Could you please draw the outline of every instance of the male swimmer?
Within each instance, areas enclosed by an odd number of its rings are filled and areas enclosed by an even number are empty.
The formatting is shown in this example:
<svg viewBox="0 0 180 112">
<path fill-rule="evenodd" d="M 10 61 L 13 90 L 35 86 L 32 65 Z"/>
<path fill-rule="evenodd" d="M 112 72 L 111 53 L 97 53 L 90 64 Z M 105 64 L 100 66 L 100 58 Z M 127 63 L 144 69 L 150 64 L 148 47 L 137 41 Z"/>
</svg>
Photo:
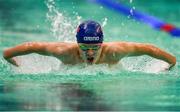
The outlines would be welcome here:
<svg viewBox="0 0 180 112">
<path fill-rule="evenodd" d="M 100 64 L 104 63 L 109 64 L 109 65 L 118 63 L 123 57 L 132 56 L 148 55 L 155 58 L 162 60 L 168 63 L 170 68 L 174 66 L 176 63 L 176 58 L 170 54 L 152 45 L 148 44 L 129 42 L 109 42 L 103 43 L 103 33 L 100 24 L 94 21 L 83 21 L 85 22 L 81 23 L 77 29 L 76 40 L 77 38 L 77 43 L 57 42 L 30 42 L 24 43 L 8 49 L 4 50 L 3 56 L 8 62 L 14 65 L 19 66 L 17 62 L 15 61 L 14 57 L 28 54 L 32 53 L 36 53 L 42 55 L 49 56 L 53 56 L 57 58 L 63 62 L 61 63 L 68 64 L 76 64 L 80 63 L 95 64 Z"/>
</svg>

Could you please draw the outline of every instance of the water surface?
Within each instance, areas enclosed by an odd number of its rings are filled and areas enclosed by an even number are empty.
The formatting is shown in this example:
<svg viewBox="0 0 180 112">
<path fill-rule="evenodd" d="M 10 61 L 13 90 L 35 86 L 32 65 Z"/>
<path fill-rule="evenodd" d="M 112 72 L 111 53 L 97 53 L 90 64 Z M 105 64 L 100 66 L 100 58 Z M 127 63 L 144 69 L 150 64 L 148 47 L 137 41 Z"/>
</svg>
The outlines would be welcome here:
<svg viewBox="0 0 180 112">
<path fill-rule="evenodd" d="M 173 38 L 164 32 L 156 31 L 146 25 L 104 8 L 104 7 L 89 3 L 84 0 L 58 0 L 54 1 L 34 0 L 21 1 L 13 0 L 1 0 L 0 3 L 0 85 L 0 110 L 84 110 L 134 110 L 138 111 L 143 110 L 162 110 L 171 111 L 180 110 L 180 82 L 179 78 L 180 68 L 179 62 L 180 50 L 179 39 Z M 25 42 L 34 41 L 75 41 L 75 30 L 79 22 L 88 19 L 93 19 L 98 21 L 104 25 L 105 42 L 114 41 L 130 41 L 146 43 L 151 43 L 173 54 L 177 57 L 177 64 L 172 70 L 168 71 L 163 70 L 167 65 L 167 63 L 145 56 L 126 58 L 122 60 L 122 62 L 115 66 L 110 68 L 106 65 L 95 65 L 91 66 L 79 65 L 74 66 L 64 65 L 58 60 L 52 57 L 47 57 L 34 54 L 23 56 L 17 58 L 18 62 L 21 66 L 17 68 L 7 63 L 2 56 L 3 49 Z M 125 4 L 134 7 L 137 9 L 157 17 L 164 21 L 169 22 L 180 27 L 179 19 L 180 13 L 179 1 L 172 0 L 170 4 L 168 0 L 163 0 L 159 1 L 151 0 L 147 2 L 141 1 L 129 1 L 121 0 Z"/>
</svg>

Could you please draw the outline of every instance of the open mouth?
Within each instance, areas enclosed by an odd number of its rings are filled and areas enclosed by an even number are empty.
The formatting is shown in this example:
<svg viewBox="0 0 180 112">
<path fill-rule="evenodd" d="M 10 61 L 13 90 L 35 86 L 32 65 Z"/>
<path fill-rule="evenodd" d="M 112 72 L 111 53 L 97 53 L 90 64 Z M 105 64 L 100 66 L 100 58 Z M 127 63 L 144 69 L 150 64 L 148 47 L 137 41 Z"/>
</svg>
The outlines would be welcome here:
<svg viewBox="0 0 180 112">
<path fill-rule="evenodd" d="M 94 59 L 93 57 L 88 57 L 90 58 L 87 58 L 88 63 L 92 63 Z"/>
</svg>

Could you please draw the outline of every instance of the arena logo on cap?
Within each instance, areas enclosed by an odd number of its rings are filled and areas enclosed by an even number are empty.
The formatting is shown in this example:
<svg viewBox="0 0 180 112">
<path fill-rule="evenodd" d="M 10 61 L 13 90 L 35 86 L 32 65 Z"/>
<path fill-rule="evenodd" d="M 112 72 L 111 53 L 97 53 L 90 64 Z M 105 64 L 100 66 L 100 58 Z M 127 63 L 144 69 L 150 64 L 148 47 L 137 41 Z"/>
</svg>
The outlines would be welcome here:
<svg viewBox="0 0 180 112">
<path fill-rule="evenodd" d="M 87 41 L 99 41 L 99 37 L 84 37 L 84 40 Z"/>
</svg>

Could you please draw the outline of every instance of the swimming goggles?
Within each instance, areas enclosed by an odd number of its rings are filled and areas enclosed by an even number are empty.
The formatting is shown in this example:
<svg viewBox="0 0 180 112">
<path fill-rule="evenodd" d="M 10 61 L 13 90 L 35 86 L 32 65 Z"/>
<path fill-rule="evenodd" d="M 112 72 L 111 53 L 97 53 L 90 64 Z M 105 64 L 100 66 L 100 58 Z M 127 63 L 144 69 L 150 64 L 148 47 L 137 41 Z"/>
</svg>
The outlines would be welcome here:
<svg viewBox="0 0 180 112">
<path fill-rule="evenodd" d="M 80 49 L 84 51 L 91 50 L 89 49 L 94 50 L 98 50 L 101 46 L 101 44 L 96 44 L 98 45 L 79 45 Z"/>
</svg>

